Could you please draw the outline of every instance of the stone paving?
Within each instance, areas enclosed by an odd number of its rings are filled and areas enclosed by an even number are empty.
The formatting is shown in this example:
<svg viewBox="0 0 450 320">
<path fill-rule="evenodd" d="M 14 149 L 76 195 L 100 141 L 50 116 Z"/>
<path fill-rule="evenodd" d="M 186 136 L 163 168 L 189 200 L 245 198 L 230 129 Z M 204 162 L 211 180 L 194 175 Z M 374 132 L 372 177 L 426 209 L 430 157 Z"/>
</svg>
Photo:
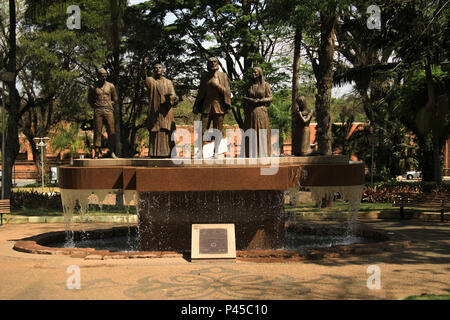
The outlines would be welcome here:
<svg viewBox="0 0 450 320">
<path fill-rule="evenodd" d="M 411 241 L 410 247 L 399 251 L 295 262 L 258 263 L 245 261 L 208 263 L 204 262 L 192 263 L 181 257 L 144 259 L 92 260 L 61 255 L 30 254 L 13 250 L 14 244 L 20 239 L 47 232 L 65 230 L 65 225 L 52 223 L 34 224 L 7 224 L 0 227 L 0 299 L 194 299 L 277 299 L 289 300 L 332 299 L 400 299 L 410 295 L 450 293 L 450 223 L 428 222 L 413 220 L 366 220 L 361 222 L 373 228 L 400 234 Z M 366 281 L 371 275 L 366 271 L 370 265 L 377 265 L 381 272 L 381 288 L 369 290 Z M 69 289 L 66 282 L 73 274 L 67 273 L 69 265 L 79 267 L 81 279 L 79 289 Z M 109 228 L 119 224 L 91 223 L 88 228 Z"/>
</svg>

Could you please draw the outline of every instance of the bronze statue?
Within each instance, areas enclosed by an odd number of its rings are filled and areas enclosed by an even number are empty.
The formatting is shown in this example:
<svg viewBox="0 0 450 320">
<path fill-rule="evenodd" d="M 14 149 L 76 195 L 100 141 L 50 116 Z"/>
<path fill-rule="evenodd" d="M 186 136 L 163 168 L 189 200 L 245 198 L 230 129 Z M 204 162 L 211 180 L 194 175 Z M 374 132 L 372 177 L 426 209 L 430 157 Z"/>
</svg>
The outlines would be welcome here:
<svg viewBox="0 0 450 320">
<path fill-rule="evenodd" d="M 164 70 L 162 64 L 155 64 L 153 68 L 153 77 L 147 76 L 145 67 L 149 60 L 148 58 L 145 58 L 143 67 L 141 73 L 141 77 L 145 77 L 145 85 L 147 89 L 148 105 L 148 113 L 149 145 L 149 157 L 156 158 L 167 158 L 171 156 L 171 150 L 175 145 L 171 138 L 172 132 L 176 130 L 176 126 L 174 120 L 173 108 L 178 102 L 178 98 L 175 92 L 172 82 L 163 76 Z"/>
<path fill-rule="evenodd" d="M 310 129 L 309 125 L 313 115 L 313 110 L 308 109 L 305 96 L 301 95 L 296 98 L 296 102 L 292 109 L 292 155 L 299 156 L 303 156 L 312 155 L 312 151 L 310 143 Z"/>
<path fill-rule="evenodd" d="M 252 71 L 253 82 L 248 89 L 245 97 L 243 97 L 245 120 L 244 126 L 246 130 L 250 129 L 254 129 L 256 134 L 257 139 L 253 142 L 257 145 L 251 146 L 246 144 L 245 152 L 247 157 L 253 155 L 259 157 L 271 157 L 271 139 L 270 124 L 268 115 L 267 106 L 271 103 L 273 98 L 269 83 L 264 80 L 264 76 L 262 68 L 258 67 L 254 67 Z M 265 138 L 267 142 L 266 145 L 260 145 L 259 141 L 263 138 L 259 134 L 266 134 Z M 249 153 L 251 147 L 253 151 L 253 154 Z"/>
<path fill-rule="evenodd" d="M 94 110 L 94 145 L 95 153 L 94 158 L 97 159 L 101 154 L 101 143 L 103 122 L 106 123 L 108 138 L 108 146 L 109 150 L 108 154 L 113 158 L 118 158 L 115 154 L 115 138 L 114 115 L 114 105 L 118 100 L 118 96 L 114 84 L 106 81 L 107 73 L 105 69 L 102 68 L 97 71 L 98 79 L 94 85 L 90 85 L 88 93 L 88 102 Z"/>
<path fill-rule="evenodd" d="M 201 113 L 202 127 L 202 135 L 208 129 L 212 120 L 213 124 L 213 128 L 223 131 L 223 121 L 225 115 L 231 107 L 231 93 L 228 76 L 226 73 L 219 71 L 219 62 L 217 58 L 213 57 L 209 59 L 207 64 L 208 72 L 202 77 L 193 109 L 194 114 Z"/>
</svg>

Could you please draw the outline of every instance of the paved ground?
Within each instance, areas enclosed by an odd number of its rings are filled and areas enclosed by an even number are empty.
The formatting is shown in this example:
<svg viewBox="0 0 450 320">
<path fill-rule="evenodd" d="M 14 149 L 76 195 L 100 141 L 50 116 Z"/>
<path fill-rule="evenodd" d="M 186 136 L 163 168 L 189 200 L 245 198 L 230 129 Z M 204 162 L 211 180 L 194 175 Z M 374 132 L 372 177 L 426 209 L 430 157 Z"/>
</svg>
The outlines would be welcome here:
<svg viewBox="0 0 450 320">
<path fill-rule="evenodd" d="M 412 246 L 399 252 L 386 252 L 381 254 L 302 262 L 280 263 L 255 263 L 247 262 L 225 263 L 192 263 L 180 258 L 101 260 L 84 260 L 79 258 L 21 253 L 12 249 L 16 240 L 41 233 L 65 229 L 63 224 L 8 224 L 0 227 L 0 299 L 398 299 L 411 295 L 419 295 L 423 293 L 450 294 L 450 224 L 434 222 L 373 220 L 364 222 L 375 228 L 403 234 L 412 240 Z M 381 289 L 369 290 L 366 285 L 369 275 L 366 268 L 371 265 L 377 265 L 381 271 Z M 81 289 L 68 289 L 66 283 L 71 274 L 65 273 L 71 264 L 80 267 Z M 109 227 L 113 224 L 92 224 L 92 228 Z"/>
</svg>

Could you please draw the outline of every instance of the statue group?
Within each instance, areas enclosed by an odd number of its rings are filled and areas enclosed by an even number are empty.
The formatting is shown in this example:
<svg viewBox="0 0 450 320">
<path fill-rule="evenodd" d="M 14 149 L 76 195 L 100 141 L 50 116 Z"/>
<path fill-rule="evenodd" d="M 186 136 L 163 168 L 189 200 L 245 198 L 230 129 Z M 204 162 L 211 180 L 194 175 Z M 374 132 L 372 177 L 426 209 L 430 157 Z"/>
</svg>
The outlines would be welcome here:
<svg viewBox="0 0 450 320">
<path fill-rule="evenodd" d="M 174 143 L 171 138 L 176 128 L 173 109 L 178 104 L 178 97 L 175 91 L 172 81 L 164 77 L 164 67 L 160 64 L 154 64 L 151 76 L 148 71 L 149 58 L 145 57 L 141 66 L 140 77 L 146 89 L 146 97 L 148 102 L 147 125 L 149 132 L 149 150 L 148 157 L 153 158 L 170 158 Z M 270 84 L 265 81 L 262 68 L 255 66 L 252 70 L 252 81 L 242 99 L 244 111 L 244 130 L 253 129 L 254 139 L 244 141 L 246 157 L 268 157 L 272 156 L 270 124 L 267 108 L 273 100 Z M 217 58 L 213 57 L 207 60 L 207 71 L 201 79 L 193 109 L 193 114 L 201 114 L 202 130 L 202 135 L 211 127 L 223 132 L 224 117 L 231 108 L 231 92 L 228 74 L 219 71 L 219 62 Z M 97 82 L 90 86 L 88 94 L 88 102 L 94 110 L 94 143 L 95 151 L 94 156 L 97 160 L 101 155 L 101 141 L 103 124 L 106 124 L 109 150 L 105 157 L 117 158 L 115 147 L 114 104 L 119 100 L 114 84 L 106 81 L 107 73 L 104 69 L 99 69 Z M 307 106 L 305 96 L 298 96 L 292 110 L 292 154 L 296 156 L 307 156 L 311 154 L 309 126 L 313 113 Z"/>
</svg>

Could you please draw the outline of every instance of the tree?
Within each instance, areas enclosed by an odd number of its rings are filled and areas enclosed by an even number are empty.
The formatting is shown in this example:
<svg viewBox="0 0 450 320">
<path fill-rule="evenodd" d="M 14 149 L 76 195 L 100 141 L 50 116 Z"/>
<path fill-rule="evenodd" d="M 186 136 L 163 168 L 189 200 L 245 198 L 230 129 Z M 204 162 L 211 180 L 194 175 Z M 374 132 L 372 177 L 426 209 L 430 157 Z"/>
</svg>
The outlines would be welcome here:
<svg viewBox="0 0 450 320">
<path fill-rule="evenodd" d="M 281 91 L 273 94 L 273 100 L 270 107 L 268 111 L 269 115 L 270 123 L 271 127 L 279 129 L 280 138 L 279 140 L 280 150 L 282 151 L 283 145 L 288 135 L 291 130 L 291 102 L 289 98 L 289 93 L 286 91 Z"/>
<path fill-rule="evenodd" d="M 80 132 L 79 127 L 76 123 L 71 123 L 68 125 L 63 123 L 59 123 L 55 128 L 55 131 L 51 134 L 50 144 L 53 151 L 59 154 L 68 149 L 70 157 L 70 164 L 73 165 L 74 155 L 80 150 L 88 151 L 82 137 L 78 136 Z"/>
<path fill-rule="evenodd" d="M 75 122 L 81 122 L 87 119 L 92 112 L 86 101 L 86 93 L 88 84 L 95 79 L 95 68 L 104 59 L 106 51 L 99 35 L 102 29 L 98 25 L 100 20 L 98 16 L 106 10 L 95 0 L 78 2 L 82 9 L 89 14 L 83 14 L 83 22 L 80 30 L 69 30 L 66 25 L 66 8 L 62 3 L 57 1 L 48 5 L 44 10 L 40 7 L 35 7 L 33 1 L 29 1 L 26 13 L 27 20 L 21 24 L 22 32 L 21 38 L 22 48 L 19 59 L 23 66 L 18 74 L 22 87 L 22 108 L 20 114 L 20 128 L 27 138 L 32 148 L 34 162 L 39 169 L 40 162 L 33 138 L 47 136 L 54 125 L 62 121 Z"/>
<path fill-rule="evenodd" d="M 424 70 L 427 88 L 427 101 L 425 105 L 429 116 L 425 118 L 432 123 L 440 123 L 441 118 L 442 108 L 437 102 L 440 93 L 433 78 L 432 69 L 439 65 L 441 61 L 447 57 L 448 53 L 445 49 L 445 41 L 448 31 L 448 18 L 450 14 L 450 5 L 448 1 L 441 0 L 437 1 L 420 1 L 403 3 L 399 3 L 393 6 L 396 14 L 396 18 L 391 20 L 387 28 L 389 36 L 394 43 L 398 56 L 405 65 L 411 70 Z M 442 130 L 446 126 L 430 126 L 430 131 L 433 143 L 432 151 L 433 157 L 433 173 L 434 181 L 438 184 L 442 182 L 440 159 L 440 152 L 443 146 L 443 138 L 448 135 L 448 131 Z M 398 37 L 401 33 L 402 37 Z"/>
<path fill-rule="evenodd" d="M 121 62 L 120 55 L 120 47 L 121 41 L 120 27 L 124 9 L 126 5 L 126 1 L 114 0 L 110 0 L 110 5 L 111 19 L 110 28 L 108 28 L 110 31 L 108 39 L 112 49 L 112 63 L 110 64 L 112 68 L 112 75 L 113 83 L 120 88 L 120 66 Z M 119 99 L 114 108 L 114 114 L 116 138 L 115 144 L 116 148 L 115 152 L 117 152 L 118 156 L 122 156 L 122 139 L 121 135 L 122 113 L 123 100 L 121 99 L 122 95 L 119 95 Z"/>
<path fill-rule="evenodd" d="M 393 55 L 394 49 L 384 38 L 382 33 L 375 29 L 368 29 L 367 24 L 368 16 L 367 9 L 372 3 L 368 1 L 361 1 L 351 6 L 341 8 L 336 31 L 337 45 L 336 49 L 341 57 L 336 63 L 336 72 L 334 76 L 334 81 L 337 86 L 346 83 L 354 83 L 355 92 L 359 97 L 368 120 L 372 128 L 360 131 L 351 138 L 354 151 L 360 159 L 364 159 L 367 163 L 371 163 L 371 149 L 367 147 L 370 129 L 379 137 L 379 142 L 375 148 L 375 156 L 376 168 L 379 176 L 385 179 L 390 179 L 404 172 L 407 164 L 404 157 L 409 141 L 405 128 L 391 104 L 386 102 L 386 96 L 398 87 L 399 73 L 404 70 L 399 67 L 397 62 L 390 63 L 389 59 Z M 383 17 L 387 17 L 390 12 L 386 9 L 383 13 Z M 385 27 L 385 20 L 381 30 Z"/>
<path fill-rule="evenodd" d="M 435 176 L 435 167 L 430 165 L 434 160 L 435 142 L 434 144 L 435 134 L 439 137 L 438 144 L 442 147 L 450 135 L 450 114 L 448 104 L 438 104 L 431 113 L 426 105 L 428 100 L 427 76 L 424 71 L 407 78 L 403 86 L 389 97 L 406 127 L 414 133 L 415 140 L 420 147 L 417 151 L 417 157 L 422 174 L 423 180 L 430 181 L 434 180 Z M 450 77 L 436 68 L 433 73 L 433 85 L 439 97 L 442 92 L 446 92 L 446 82 Z M 440 162 L 438 168 L 441 168 Z"/>
<path fill-rule="evenodd" d="M 335 28 L 337 20 L 337 5 L 335 1 L 328 1 L 327 5 L 324 5 L 319 12 L 320 18 L 320 43 L 318 53 L 318 60 L 312 59 L 313 70 L 316 76 L 317 82 L 316 107 L 317 133 L 318 150 L 320 154 L 328 155 L 332 155 L 331 140 L 331 119 L 330 115 L 331 101 L 331 91 L 333 84 L 333 77 L 334 71 L 333 67 L 334 59 L 335 33 Z"/>
<path fill-rule="evenodd" d="M 281 68 L 275 68 L 275 66 L 284 66 L 287 60 L 276 55 L 277 46 L 286 34 L 286 27 L 273 23 L 265 2 L 256 0 L 241 0 L 213 2 L 187 2 L 179 3 L 172 0 L 167 8 L 176 18 L 171 27 L 187 35 L 190 44 L 188 54 L 192 56 L 202 57 L 201 65 L 204 65 L 206 58 L 212 56 L 222 58 L 225 62 L 221 67 L 228 75 L 231 81 L 231 89 L 233 93 L 232 106 L 232 111 L 238 125 L 243 128 L 243 116 L 241 106 L 241 99 L 251 78 L 251 67 L 260 66 L 264 69 L 266 80 L 271 83 L 272 88 L 276 89 L 283 86 L 288 74 Z M 207 41 L 211 44 L 208 48 L 204 45 Z"/>
<path fill-rule="evenodd" d="M 6 150 L 2 150 L 3 155 L 5 158 L 5 166 L 2 170 L 2 187 L 5 198 L 10 198 L 12 183 L 12 168 L 19 150 L 18 124 L 19 118 L 20 98 L 16 86 L 16 76 L 17 72 L 16 57 L 17 53 L 16 26 L 16 4 L 15 0 L 9 0 L 9 32 L 6 48 L 6 59 L 3 60 L 3 64 L 6 65 L 6 70 L 14 75 L 13 80 L 7 83 L 8 89 L 9 103 L 6 104 L 6 108 L 8 113 L 6 133 Z M 2 11 L 2 29 L 6 28 L 5 20 Z"/>
<path fill-rule="evenodd" d="M 381 141 L 376 150 L 376 158 L 377 170 L 386 173 L 385 177 L 391 177 L 403 173 L 410 161 L 405 159 L 406 150 L 411 149 L 407 130 L 413 130 L 418 142 L 422 156 L 421 165 L 424 174 L 422 179 L 439 181 L 440 172 L 439 153 L 443 145 L 444 131 L 437 125 L 430 126 L 435 147 L 430 147 L 427 139 L 406 120 L 409 116 L 420 117 L 424 120 L 436 117 L 435 121 L 442 118 L 442 113 L 436 106 L 436 84 L 432 79 L 431 73 L 444 53 L 444 28 L 446 21 L 444 16 L 448 9 L 446 1 L 411 1 L 401 2 L 383 1 L 377 4 L 382 8 L 382 21 L 381 30 L 371 30 L 365 27 L 368 17 L 365 13 L 371 1 L 362 1 L 341 11 L 337 32 L 338 52 L 345 57 L 345 62 L 338 64 L 335 79 L 336 84 L 354 81 L 356 90 L 362 99 L 365 112 Z M 415 106 L 400 108 L 398 93 L 402 90 L 403 84 L 420 73 L 425 70 L 428 91 L 423 93 L 427 100 L 422 107 L 428 106 L 429 116 L 419 116 Z M 427 168 L 432 163 L 432 171 L 426 169 L 424 158 L 428 159 Z M 421 99 L 409 102 L 417 104 Z M 424 156 L 431 151 L 434 155 Z"/>
</svg>

